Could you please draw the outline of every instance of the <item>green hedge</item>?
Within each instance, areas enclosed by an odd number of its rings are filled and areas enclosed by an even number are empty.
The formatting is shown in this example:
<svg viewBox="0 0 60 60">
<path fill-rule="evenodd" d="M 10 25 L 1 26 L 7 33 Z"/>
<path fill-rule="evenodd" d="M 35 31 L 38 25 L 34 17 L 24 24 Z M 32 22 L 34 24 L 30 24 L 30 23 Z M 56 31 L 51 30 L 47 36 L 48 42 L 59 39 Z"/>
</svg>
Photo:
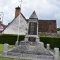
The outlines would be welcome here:
<svg viewBox="0 0 60 60">
<path fill-rule="evenodd" d="M 40 37 L 40 41 L 44 42 L 45 47 L 47 45 L 45 44 L 50 44 L 50 46 L 53 50 L 54 47 L 59 47 L 60 49 L 60 38 L 56 37 Z"/>
<path fill-rule="evenodd" d="M 57 28 L 57 31 L 60 31 L 60 28 Z"/>
<path fill-rule="evenodd" d="M 51 48 L 58 47 L 60 48 L 60 36 L 59 38 L 57 37 L 40 37 L 40 41 L 44 42 L 45 45 L 45 47 L 48 42 L 51 46 Z M 7 44 L 14 45 L 17 39 L 17 35 L 15 35 L 3 34 L 1 35 L 0 33 L 0 44 L 9 43 Z M 24 35 L 20 35 L 19 37 L 19 41 L 24 40 L 25 36 Z"/>
<path fill-rule="evenodd" d="M 2 34 L 1 36 L 0 34 L 0 44 L 9 43 L 10 45 L 14 45 L 17 40 L 17 35 L 6 34 Z M 25 35 L 24 37 L 24 35 L 20 35 L 19 37 L 19 41 L 24 40 Z"/>
</svg>

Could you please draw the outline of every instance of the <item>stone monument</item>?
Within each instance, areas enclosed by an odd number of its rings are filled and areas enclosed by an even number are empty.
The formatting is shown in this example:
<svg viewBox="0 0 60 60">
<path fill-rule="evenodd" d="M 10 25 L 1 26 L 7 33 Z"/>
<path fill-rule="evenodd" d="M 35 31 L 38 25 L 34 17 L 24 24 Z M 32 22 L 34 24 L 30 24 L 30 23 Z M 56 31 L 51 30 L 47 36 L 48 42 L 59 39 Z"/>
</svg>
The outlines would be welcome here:
<svg viewBox="0 0 60 60">
<path fill-rule="evenodd" d="M 36 14 L 35 11 L 34 11 L 30 17 L 28 21 L 28 29 L 27 34 L 25 38 L 25 41 L 34 42 L 39 42 L 38 31 L 38 19 Z"/>
<path fill-rule="evenodd" d="M 19 58 L 28 58 L 33 60 L 54 60 L 54 55 L 50 52 L 49 48 L 47 48 L 47 49 L 44 47 L 44 43 L 43 42 L 40 42 L 39 37 L 38 37 L 38 19 L 36 14 L 34 10 L 33 14 L 30 17 L 28 22 L 28 30 L 26 35 L 24 41 L 22 41 L 19 44 L 19 45 L 13 48 L 7 52 L 7 56 L 15 57 L 18 58 L 19 57 Z M 58 54 L 57 54 L 58 57 Z M 48 47 L 50 47 L 48 46 Z M 56 50 L 56 49 L 55 49 Z M 58 52 L 57 52 L 58 53 Z"/>
</svg>

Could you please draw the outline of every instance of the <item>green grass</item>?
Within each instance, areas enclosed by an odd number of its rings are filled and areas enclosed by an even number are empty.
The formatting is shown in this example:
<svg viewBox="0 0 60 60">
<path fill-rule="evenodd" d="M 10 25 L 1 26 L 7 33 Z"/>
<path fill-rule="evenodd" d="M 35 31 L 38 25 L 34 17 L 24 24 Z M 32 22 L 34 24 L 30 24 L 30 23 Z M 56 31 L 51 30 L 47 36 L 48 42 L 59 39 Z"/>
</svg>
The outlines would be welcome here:
<svg viewBox="0 0 60 60">
<path fill-rule="evenodd" d="M 0 44 L 0 54 L 3 50 L 3 44 Z"/>
<path fill-rule="evenodd" d="M 29 60 L 31 59 L 26 59 L 14 58 L 5 58 L 1 57 L 0 60 Z"/>
<path fill-rule="evenodd" d="M 2 44 L 0 44 L 0 53 L 4 51 L 3 50 L 4 45 Z M 15 45 L 9 45 L 9 48 L 11 48 Z"/>
<path fill-rule="evenodd" d="M 57 28 L 57 31 L 60 31 L 60 28 Z"/>
<path fill-rule="evenodd" d="M 60 53 L 59 51 L 59 55 L 60 57 Z"/>
</svg>

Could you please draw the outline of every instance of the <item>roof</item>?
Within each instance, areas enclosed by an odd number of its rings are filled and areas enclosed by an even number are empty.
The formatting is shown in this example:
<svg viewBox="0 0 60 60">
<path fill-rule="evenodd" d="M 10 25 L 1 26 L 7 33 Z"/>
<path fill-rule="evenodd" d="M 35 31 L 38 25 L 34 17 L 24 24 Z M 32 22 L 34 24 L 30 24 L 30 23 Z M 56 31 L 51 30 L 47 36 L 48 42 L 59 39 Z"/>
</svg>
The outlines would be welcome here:
<svg viewBox="0 0 60 60">
<path fill-rule="evenodd" d="M 14 18 L 10 23 L 9 22 L 7 28 L 14 20 L 18 17 Z M 26 21 L 27 21 L 23 14 L 21 12 L 21 14 Z M 18 14 L 18 16 L 19 16 L 19 15 Z"/>
<path fill-rule="evenodd" d="M 34 11 L 30 17 L 30 19 L 38 19 L 38 18 L 35 11 Z"/>
<path fill-rule="evenodd" d="M 37 21 L 42 22 L 51 21 L 49 22 L 53 21 L 51 22 L 56 22 L 56 20 L 44 20 L 40 19 Z"/>
</svg>

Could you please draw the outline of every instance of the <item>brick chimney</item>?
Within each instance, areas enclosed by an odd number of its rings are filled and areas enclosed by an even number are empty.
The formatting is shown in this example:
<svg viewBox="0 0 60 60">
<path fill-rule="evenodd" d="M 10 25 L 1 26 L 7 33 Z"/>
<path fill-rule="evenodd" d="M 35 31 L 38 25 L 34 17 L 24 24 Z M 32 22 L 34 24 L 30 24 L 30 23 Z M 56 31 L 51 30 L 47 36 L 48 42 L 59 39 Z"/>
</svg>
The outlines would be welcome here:
<svg viewBox="0 0 60 60">
<path fill-rule="evenodd" d="M 15 18 L 20 14 L 20 10 L 21 10 L 19 6 L 15 8 Z"/>
</svg>

